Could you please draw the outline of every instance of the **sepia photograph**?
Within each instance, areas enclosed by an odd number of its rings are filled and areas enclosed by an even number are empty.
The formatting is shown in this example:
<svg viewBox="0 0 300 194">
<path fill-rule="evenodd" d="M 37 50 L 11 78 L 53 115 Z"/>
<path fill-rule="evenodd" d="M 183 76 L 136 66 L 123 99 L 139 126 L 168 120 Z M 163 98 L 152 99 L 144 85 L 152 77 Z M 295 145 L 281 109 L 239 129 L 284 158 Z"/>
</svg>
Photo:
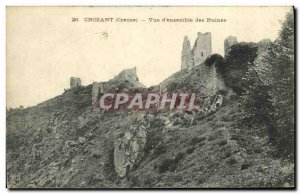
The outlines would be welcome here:
<svg viewBox="0 0 300 194">
<path fill-rule="evenodd" d="M 6 15 L 6 189 L 117 189 L 150 189 L 296 189 L 295 119 L 296 109 L 295 8 L 290 6 L 62 6 L 6 6 Z"/>
</svg>

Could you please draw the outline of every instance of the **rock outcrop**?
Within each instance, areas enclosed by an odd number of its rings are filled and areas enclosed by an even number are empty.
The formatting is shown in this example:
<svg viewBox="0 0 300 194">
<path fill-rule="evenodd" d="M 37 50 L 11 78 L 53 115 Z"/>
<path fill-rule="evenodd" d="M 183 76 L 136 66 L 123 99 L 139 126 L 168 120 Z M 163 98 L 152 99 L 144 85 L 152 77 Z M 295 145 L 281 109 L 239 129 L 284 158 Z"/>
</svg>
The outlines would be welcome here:
<svg viewBox="0 0 300 194">
<path fill-rule="evenodd" d="M 124 177 L 133 169 L 134 165 L 138 164 L 141 160 L 143 156 L 144 152 L 144 148 L 146 143 L 146 129 L 147 128 L 142 125 L 139 125 L 135 126 L 131 126 L 129 131 L 125 132 L 124 136 L 120 138 L 116 139 L 115 143 L 114 144 L 114 162 L 115 170 L 119 177 L 123 178 Z"/>
</svg>

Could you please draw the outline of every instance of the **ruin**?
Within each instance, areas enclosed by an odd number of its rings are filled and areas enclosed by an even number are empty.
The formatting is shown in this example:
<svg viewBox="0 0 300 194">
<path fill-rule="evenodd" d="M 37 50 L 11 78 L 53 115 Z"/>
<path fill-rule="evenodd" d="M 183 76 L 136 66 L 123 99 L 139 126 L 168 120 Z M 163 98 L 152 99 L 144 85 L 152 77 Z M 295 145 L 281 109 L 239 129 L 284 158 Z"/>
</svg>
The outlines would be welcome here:
<svg viewBox="0 0 300 194">
<path fill-rule="evenodd" d="M 181 58 L 181 69 L 185 69 L 189 67 L 193 66 L 193 60 L 191 46 L 187 36 L 186 37 L 185 35 L 182 49 Z"/>
<path fill-rule="evenodd" d="M 187 36 L 185 36 L 183 44 L 182 53 L 181 52 L 182 58 L 181 69 L 190 69 L 192 66 L 201 64 L 202 63 L 206 60 L 206 58 L 212 54 L 211 37 L 211 33 L 209 32 L 204 33 L 198 32 L 198 36 L 194 44 L 193 49 L 191 49 L 190 42 Z"/>
<path fill-rule="evenodd" d="M 192 51 L 194 63 L 194 65 L 198 65 L 202 63 L 206 60 L 206 58 L 212 54 L 211 38 L 211 34 L 210 32 L 204 33 L 198 32 L 198 36 L 193 47 Z"/>
<path fill-rule="evenodd" d="M 219 90 L 223 90 L 227 87 L 225 87 L 225 83 L 223 77 L 217 70 L 217 60 L 216 60 L 212 63 L 207 62 L 210 60 L 208 60 L 204 62 L 204 64 L 199 66 L 200 70 L 199 71 L 199 77 L 202 79 L 198 81 L 201 86 L 201 96 L 203 97 L 207 97 L 215 95 Z M 210 59 L 215 56 L 213 55 L 212 55 L 208 58 Z"/>
<path fill-rule="evenodd" d="M 232 45 L 233 47 L 233 45 L 238 43 L 237 38 L 234 36 L 228 36 L 224 41 L 224 51 L 225 57 L 227 56 L 230 51 L 231 47 Z"/>
<path fill-rule="evenodd" d="M 76 77 L 71 77 L 70 80 L 70 89 L 71 89 L 81 86 L 81 79 Z"/>
<path fill-rule="evenodd" d="M 92 95 L 92 105 L 96 105 L 95 104 L 99 98 L 101 93 L 103 93 L 103 86 L 101 82 L 93 82 Z"/>
<path fill-rule="evenodd" d="M 133 81 L 139 81 L 137 75 L 136 71 L 136 67 L 134 67 L 130 69 L 125 69 L 118 74 L 115 78 L 119 79 L 117 80 L 120 81 L 130 80 Z"/>
<path fill-rule="evenodd" d="M 131 87 L 138 87 L 143 88 L 147 87 L 145 86 L 140 82 L 139 83 L 139 79 L 137 75 L 137 69 L 136 67 L 132 67 L 134 68 L 126 69 L 122 70 L 121 72 L 112 79 L 108 81 L 112 84 L 119 85 L 120 83 L 124 83 L 127 87 L 133 88 Z"/>
</svg>

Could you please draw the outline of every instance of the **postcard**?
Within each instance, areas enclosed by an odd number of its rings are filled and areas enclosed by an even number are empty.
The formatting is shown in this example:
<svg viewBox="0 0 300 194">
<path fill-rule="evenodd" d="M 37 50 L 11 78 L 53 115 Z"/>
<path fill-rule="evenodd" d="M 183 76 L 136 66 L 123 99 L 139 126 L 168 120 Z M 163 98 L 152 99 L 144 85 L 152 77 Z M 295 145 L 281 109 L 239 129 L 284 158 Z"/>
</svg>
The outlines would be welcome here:
<svg viewBox="0 0 300 194">
<path fill-rule="evenodd" d="M 6 6 L 6 67 L 7 71 L 6 138 L 6 187 L 10 189 L 252 189 L 295 189 L 295 31 L 294 6 L 221 7 L 129 6 L 122 7 L 80 6 Z"/>
</svg>

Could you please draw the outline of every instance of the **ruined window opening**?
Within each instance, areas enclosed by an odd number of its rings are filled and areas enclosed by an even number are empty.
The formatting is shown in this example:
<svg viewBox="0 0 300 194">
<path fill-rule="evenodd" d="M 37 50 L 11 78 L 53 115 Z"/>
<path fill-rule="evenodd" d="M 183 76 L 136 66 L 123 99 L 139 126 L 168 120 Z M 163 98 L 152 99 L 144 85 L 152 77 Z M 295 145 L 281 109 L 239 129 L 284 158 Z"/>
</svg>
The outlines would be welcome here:
<svg viewBox="0 0 300 194">
<path fill-rule="evenodd" d="M 201 52 L 201 56 L 203 57 L 203 52 Z"/>
</svg>

